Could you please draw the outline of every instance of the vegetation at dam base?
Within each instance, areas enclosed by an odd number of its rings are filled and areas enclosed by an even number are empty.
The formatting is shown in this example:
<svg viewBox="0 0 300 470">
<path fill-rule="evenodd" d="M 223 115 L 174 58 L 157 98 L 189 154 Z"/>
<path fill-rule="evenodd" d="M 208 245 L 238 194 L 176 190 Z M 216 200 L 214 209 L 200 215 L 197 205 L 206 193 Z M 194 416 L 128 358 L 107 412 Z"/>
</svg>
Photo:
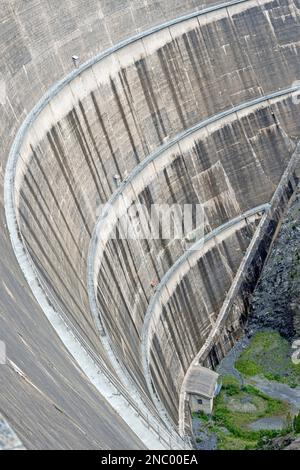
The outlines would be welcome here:
<svg viewBox="0 0 300 470">
<path fill-rule="evenodd" d="M 267 331 L 257 333 L 253 338 L 250 345 L 240 356 L 235 365 L 238 371 L 247 377 L 255 376 L 261 374 L 267 379 L 277 381 L 288 385 L 293 388 L 300 385 L 300 364 L 294 364 L 291 359 L 292 351 L 290 343 L 277 332 Z"/>
<path fill-rule="evenodd" d="M 234 450 L 259 449 L 262 447 L 264 440 L 286 435 L 292 432 L 293 426 L 289 405 L 281 400 L 274 399 L 250 385 L 240 385 L 237 379 L 232 376 L 224 376 L 222 391 L 216 399 L 212 417 L 202 414 L 197 414 L 202 424 L 202 428 L 206 434 L 215 434 L 217 441 L 217 448 L 221 450 Z M 270 424 L 273 422 L 274 426 L 283 424 L 282 429 L 258 429 L 263 422 L 268 423 L 268 419 Z M 197 444 L 201 443 L 201 437 L 197 437 Z"/>
<path fill-rule="evenodd" d="M 290 444 L 300 432 L 300 413 L 296 414 L 295 409 L 288 401 L 274 398 L 253 385 L 257 376 L 269 381 L 276 381 L 285 384 L 292 389 L 300 384 L 300 366 L 292 363 L 291 358 L 291 347 L 288 341 L 275 331 L 263 331 L 255 335 L 246 349 L 240 354 L 233 367 L 239 371 L 240 379 L 232 375 L 222 375 L 222 390 L 215 400 L 213 414 L 209 416 L 202 413 L 196 413 L 193 418 L 197 428 L 196 435 L 197 447 L 224 450 L 252 450 L 268 448 L 272 448 L 272 441 Z"/>
</svg>

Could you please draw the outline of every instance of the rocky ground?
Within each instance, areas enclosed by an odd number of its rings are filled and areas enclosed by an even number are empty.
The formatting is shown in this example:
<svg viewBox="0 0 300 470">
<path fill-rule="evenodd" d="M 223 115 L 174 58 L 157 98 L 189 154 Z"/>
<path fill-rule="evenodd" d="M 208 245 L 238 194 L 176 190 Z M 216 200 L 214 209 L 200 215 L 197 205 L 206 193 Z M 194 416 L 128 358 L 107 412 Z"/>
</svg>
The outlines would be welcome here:
<svg viewBox="0 0 300 470">
<path fill-rule="evenodd" d="M 300 188 L 298 187 L 293 201 L 284 220 L 270 255 L 266 263 L 260 280 L 252 298 L 249 314 L 248 324 L 246 328 L 246 333 L 249 337 L 256 331 L 268 328 L 277 331 L 284 337 L 290 341 L 300 337 Z"/>
<path fill-rule="evenodd" d="M 292 434 L 288 434 L 288 435 L 275 438 L 271 440 L 266 440 L 266 441 L 263 447 L 264 450 L 299 450 L 300 448 L 300 437 L 294 438 L 296 437 Z"/>
</svg>

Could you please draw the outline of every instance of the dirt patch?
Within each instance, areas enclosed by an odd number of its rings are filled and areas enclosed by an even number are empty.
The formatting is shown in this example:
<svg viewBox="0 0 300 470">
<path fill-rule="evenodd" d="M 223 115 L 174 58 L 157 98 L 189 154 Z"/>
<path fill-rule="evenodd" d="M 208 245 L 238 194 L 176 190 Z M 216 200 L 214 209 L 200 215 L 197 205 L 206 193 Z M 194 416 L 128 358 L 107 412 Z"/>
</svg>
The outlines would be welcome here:
<svg viewBox="0 0 300 470">
<path fill-rule="evenodd" d="M 263 418 L 259 419 L 252 423 L 248 425 L 249 429 L 256 430 L 279 430 L 283 429 L 285 425 L 285 421 L 280 417 L 271 417 L 267 418 Z"/>
<path fill-rule="evenodd" d="M 256 413 L 259 411 L 261 412 L 266 410 L 266 404 L 263 399 L 259 399 L 259 397 L 256 397 L 257 399 L 255 404 L 253 396 L 245 395 L 244 396 L 235 398 L 236 397 L 231 397 L 227 402 L 227 406 L 229 410 L 244 413 Z"/>
</svg>

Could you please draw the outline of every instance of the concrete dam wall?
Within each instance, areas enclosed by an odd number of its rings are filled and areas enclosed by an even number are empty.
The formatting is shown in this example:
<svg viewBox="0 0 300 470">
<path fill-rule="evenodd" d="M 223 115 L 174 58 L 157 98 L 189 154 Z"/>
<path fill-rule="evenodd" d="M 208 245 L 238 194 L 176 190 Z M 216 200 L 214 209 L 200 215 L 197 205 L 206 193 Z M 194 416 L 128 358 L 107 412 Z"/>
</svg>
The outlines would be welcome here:
<svg viewBox="0 0 300 470">
<path fill-rule="evenodd" d="M 171 204 L 174 198 L 182 203 L 202 204 L 206 214 L 206 229 L 208 233 L 252 208 L 269 201 L 294 148 L 292 141 L 287 138 L 287 133 L 276 124 L 269 110 L 269 102 L 237 113 L 201 129 L 190 135 L 157 156 L 121 190 L 119 198 L 124 196 L 130 208 L 132 201 L 142 201 L 147 207 L 167 201 Z M 98 224 L 97 233 L 102 235 L 97 252 L 95 265 L 99 271 L 97 286 L 98 303 L 107 330 L 119 357 L 123 357 L 129 372 L 143 384 L 145 372 L 138 358 L 143 339 L 144 318 L 147 307 L 154 293 L 151 282 L 154 278 L 159 283 L 164 275 L 183 254 L 186 248 L 185 243 L 178 240 L 155 240 L 149 243 L 126 240 L 106 240 L 105 225 L 113 225 L 107 216 Z M 181 364 L 183 376 L 189 363 L 204 342 L 221 306 L 235 271 L 234 266 L 226 283 L 228 271 L 224 257 L 215 266 L 212 261 L 217 255 L 210 260 L 207 254 L 208 261 L 199 260 L 199 270 L 204 276 L 204 295 L 201 291 L 201 278 L 190 270 L 192 288 L 187 296 L 180 294 L 170 310 L 172 317 L 168 326 L 168 342 L 164 334 L 166 327 L 158 326 L 152 345 L 157 359 L 150 361 L 150 368 L 155 370 L 154 376 L 158 374 L 157 367 L 164 373 L 160 380 L 162 386 L 167 388 L 171 401 L 176 400 L 175 388 L 179 392 L 182 378 L 179 373 L 181 360 L 187 356 L 187 364 Z M 241 250 L 238 257 L 238 239 L 227 241 L 233 245 L 224 250 L 233 258 L 233 265 L 239 266 L 244 253 L 248 233 L 242 233 L 240 240 Z M 179 318 L 187 309 L 187 300 L 196 318 L 189 323 L 186 312 L 184 316 L 184 329 L 177 331 Z M 273 152 L 268 164 L 270 141 L 277 142 L 277 163 Z M 251 143 L 254 135 L 260 135 L 258 146 L 254 149 Z M 272 103 L 272 109 L 282 106 L 285 100 Z M 166 357 L 175 363 L 172 374 L 170 365 L 165 363 Z M 189 342 L 185 329 L 195 336 L 193 340 Z M 180 269 L 176 286 L 180 287 L 182 274 Z M 162 354 L 162 345 L 170 349 L 168 354 Z M 165 376 L 168 372 L 174 378 L 168 382 Z M 201 315 L 205 312 L 205 320 L 201 326 Z M 189 343 L 193 345 L 192 351 L 187 353 Z M 293 107 L 289 104 L 291 99 L 287 98 L 288 110 Z M 261 194 L 252 180 L 263 190 Z M 287 161 L 281 161 L 282 155 L 286 155 Z M 241 175 L 247 166 L 245 178 Z M 113 314 L 107 314 L 109 305 Z M 184 338 L 181 347 L 178 338 Z M 222 262 L 225 270 L 222 277 Z M 174 359 L 178 355 L 179 365 Z M 212 151 L 219 146 L 219 152 Z M 112 280 L 107 281 L 113 272 Z M 294 130 L 294 118 L 291 126 Z"/>
<path fill-rule="evenodd" d="M 10 78 L 6 85 L 7 98 L 1 123 L 3 154 L 1 181 L 2 188 L 6 157 L 10 154 L 5 183 L 7 221 L 16 256 L 33 290 L 40 289 L 81 347 L 99 366 L 126 401 L 131 393 L 138 409 L 152 416 L 150 426 L 158 425 L 166 433 L 160 442 L 163 447 L 184 444 L 168 431 L 180 424 L 180 396 L 186 373 L 216 324 L 225 299 L 260 223 L 291 159 L 300 135 L 299 88 L 295 83 L 300 76 L 300 13 L 298 1 L 232 1 L 226 5 L 214 6 L 216 2 L 145 2 L 101 1 L 101 12 L 92 0 L 88 12 L 80 12 L 80 1 L 61 7 L 43 31 L 52 46 L 42 52 L 43 36 L 29 49 L 31 9 L 5 7 L 3 37 L 16 28 L 18 44 L 12 49 L 20 51 L 23 62 L 6 47 L 4 56 L 10 60 L 3 66 L 4 74 Z M 203 234 L 196 226 L 184 239 L 124 240 L 112 239 L 110 235 L 115 226 L 112 209 L 120 201 L 124 202 L 121 217 L 126 217 L 133 203 L 142 203 L 149 211 L 153 204 L 199 204 L 204 209 L 205 221 Z M 112 409 L 98 409 L 99 420 L 104 415 L 116 428 L 129 425 L 132 434 L 115 446 L 154 446 L 156 437 L 145 436 L 135 418 L 122 416 L 121 404 L 108 400 Z M 90 61 L 67 76 L 36 105 L 44 92 L 60 78 L 65 76 L 74 53 Z M 46 333 L 51 328 L 38 305 L 28 307 L 35 315 L 29 336 L 33 339 L 43 320 Z M 82 379 L 82 388 L 97 384 L 85 368 L 86 361 L 66 339 L 65 344 L 89 378 Z M 26 287 L 17 301 L 13 294 L 20 289 L 10 280 L 14 305 L 2 306 L 5 316 L 28 296 L 34 301 Z M 40 2 L 32 9 L 36 16 L 43 10 L 40 21 L 52 16 L 47 2 Z M 53 332 L 63 369 L 68 354 Z M 6 393 L 1 390 L 0 401 L 14 417 Z M 6 248 L 6 263 L 15 263 L 12 248 Z M 34 358 L 48 346 L 37 341 Z M 53 391 L 56 400 L 63 403 L 65 391 Z M 111 394 L 99 385 L 97 393 L 107 399 Z M 26 377 L 36 377 L 28 361 Z M 27 440 L 29 446 L 37 443 L 34 432 Z M 66 445 L 75 446 L 72 437 L 65 435 Z M 58 333 L 61 326 L 47 315 Z M 8 233 L 3 231 L 3 246 L 7 246 Z M 54 437 L 45 436 L 45 440 L 56 446 Z M 240 312 L 227 323 L 239 321 Z M 13 325 L 8 323 L 5 331 L 13 331 Z M 49 411 L 48 421 L 57 418 Z M 78 379 L 73 371 L 75 390 Z M 32 417 L 37 412 L 33 410 L 26 413 Z M 22 274 L 14 274 L 17 283 Z M 18 30 L 17 19 L 24 29 Z M 95 405 L 89 402 L 91 413 Z M 58 19 L 59 11 L 65 22 Z"/>
</svg>

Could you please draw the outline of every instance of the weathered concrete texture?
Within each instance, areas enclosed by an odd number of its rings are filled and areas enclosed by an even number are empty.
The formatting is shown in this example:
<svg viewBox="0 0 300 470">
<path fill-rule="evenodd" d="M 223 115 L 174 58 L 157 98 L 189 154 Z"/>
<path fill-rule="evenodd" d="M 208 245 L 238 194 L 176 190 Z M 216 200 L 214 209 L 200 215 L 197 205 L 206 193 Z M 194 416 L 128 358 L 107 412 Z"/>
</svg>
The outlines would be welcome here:
<svg viewBox="0 0 300 470">
<path fill-rule="evenodd" d="M 81 62 L 85 61 L 114 44 L 136 33 L 181 15 L 218 3 L 214 0 L 162 0 L 158 1 L 136 0 L 88 0 L 83 3 L 81 0 L 70 0 L 62 2 L 57 0 L 32 0 L 28 1 L 18 0 L 11 1 L 1 0 L 0 79 L 4 81 L 6 86 L 6 96 L 4 102 L 0 99 L 1 144 L 3 148 L 3 155 L 6 155 L 18 128 L 29 112 L 50 86 L 73 69 L 71 57 L 75 54 L 79 55 Z M 1 161 L 1 167 L 6 162 Z"/>
<path fill-rule="evenodd" d="M 102 346 L 90 309 L 86 283 L 88 247 L 101 204 L 107 201 L 115 189 L 114 174 L 126 178 L 136 165 L 162 144 L 201 120 L 240 103 L 290 86 L 300 75 L 299 48 L 299 0 L 246 2 L 183 21 L 137 41 L 109 55 L 80 74 L 51 99 L 32 123 L 21 145 L 15 181 L 15 200 L 20 233 L 42 281 L 68 317 L 72 327 L 112 371 L 110 363 Z M 0 267 L 9 281 L 3 288 L 4 337 L 16 358 L 9 362 L 1 379 L 10 379 L 11 393 L 0 387 L 1 405 L 16 418 L 22 415 L 16 384 L 21 382 L 22 406 L 28 404 L 24 426 L 19 425 L 22 441 L 29 446 L 94 447 L 138 447 L 142 445 L 75 367 L 28 292 L 19 286 L 24 282 L 8 244 L 7 233 L 2 232 L 0 242 L 7 253 Z M 5 160 L 18 126 L 43 93 L 72 67 L 71 56 L 76 53 L 84 60 L 135 32 L 197 8 L 201 2 L 169 0 L 158 2 L 119 0 L 51 2 L 37 0 L 33 2 L 2 2 L 0 78 L 4 77 L 4 100 L 0 99 L 0 125 L 4 160 L 0 162 L 0 188 L 2 193 Z M 210 230 L 252 207 L 269 201 L 287 164 L 295 139 L 300 136 L 299 110 L 289 97 L 281 97 L 211 127 L 184 142 L 163 168 L 153 168 L 156 179 L 148 183 L 147 177 L 131 190 L 143 202 L 201 202 L 206 205 Z M 178 284 L 171 312 L 187 309 L 187 329 L 168 336 L 167 329 L 155 333 L 151 355 L 151 371 L 173 421 L 177 420 L 178 395 L 184 371 L 209 330 L 210 318 L 215 318 L 248 242 L 248 231 L 241 230 L 210 251 L 191 274 L 193 294 L 182 284 Z M 149 277 L 159 280 L 182 253 L 181 245 L 164 246 L 159 243 L 134 245 L 108 244 L 99 276 L 98 302 L 105 315 L 105 326 L 120 360 L 131 372 L 133 379 L 144 393 L 148 393 L 141 365 L 141 334 L 144 316 L 151 296 Z M 185 332 L 190 340 L 189 352 L 184 352 L 180 339 Z M 199 285 L 209 309 L 200 310 Z M 219 288 L 208 285 L 213 275 L 218 279 Z M 47 428 L 46 422 L 55 423 L 55 428 Z M 202 1 L 202 7 L 216 2 Z M 1 224 L 4 219 L 1 196 Z"/>
<path fill-rule="evenodd" d="M 25 450 L 24 446 L 22 444 L 7 422 L 0 413 L 0 450 Z"/>
<path fill-rule="evenodd" d="M 20 227 L 31 256 L 38 264 L 42 276 L 84 338 L 98 353 L 103 355 L 89 310 L 85 283 L 87 251 L 99 204 L 105 202 L 114 189 L 114 175 L 118 173 L 122 179 L 150 152 L 163 142 L 199 120 L 247 99 L 291 84 L 291 76 L 295 77 L 300 67 L 297 57 L 298 44 L 294 44 L 294 49 L 282 48 L 279 55 L 275 32 L 280 35 L 280 24 L 271 25 L 276 8 L 271 10 L 270 23 L 265 19 L 271 3 L 263 2 L 261 6 L 250 2 L 218 11 L 217 15 L 204 15 L 164 30 L 135 43 L 106 58 L 74 80 L 54 98 L 38 117 L 21 150 L 22 162 L 17 171 L 16 199 L 19 210 Z M 253 26 L 263 23 L 264 27 L 255 35 L 250 43 L 246 39 L 249 27 L 248 21 Z M 282 12 L 294 18 L 297 11 L 291 3 L 282 5 Z M 260 40 L 265 42 L 266 55 L 262 61 L 253 50 L 260 50 Z M 270 61 L 274 58 L 275 49 L 278 72 L 270 75 Z M 240 38 L 242 50 L 236 54 L 236 37 Z M 225 139 L 225 134 L 221 142 L 214 144 L 217 153 Z M 241 75 L 244 70 L 248 71 L 246 83 Z M 252 146 L 259 145 L 260 136 Z M 258 185 L 264 189 L 266 181 Z M 213 94 L 212 89 L 221 91 Z"/>
<path fill-rule="evenodd" d="M 90 384 L 66 351 L 44 316 L 29 290 L 13 254 L 5 224 L 3 193 L 3 181 L 7 155 L 18 128 L 34 105 L 52 84 L 74 68 L 70 57 L 77 53 L 83 62 L 118 41 L 140 30 L 214 2 L 193 0 L 189 1 L 163 0 L 156 2 L 133 0 L 124 2 L 100 0 L 69 0 L 64 2 L 51 0 L 0 0 L 0 7 L 0 187 L 0 278 L 0 339 L 6 342 L 8 355 L 29 380 L 25 380 L 16 370 L 9 366 L 1 366 L 0 385 L 0 408 L 9 418 L 27 448 L 121 448 L 142 447 L 141 443 Z"/>
<path fill-rule="evenodd" d="M 244 223 L 240 226 L 231 228 L 215 239 L 204 245 L 203 250 L 196 251 L 187 262 L 187 268 L 178 270 L 172 277 L 167 284 L 156 307 L 161 313 L 152 323 L 149 335 L 149 365 L 152 380 L 156 391 L 174 422 L 178 423 L 179 396 L 183 379 L 189 366 L 204 343 L 215 322 L 227 291 L 228 291 L 256 227 L 256 222 Z"/>
<path fill-rule="evenodd" d="M 0 365 L 0 404 L 2 414 L 9 418 L 10 425 L 27 449 L 105 449 L 142 448 L 142 443 L 89 382 L 71 356 L 65 349 L 29 291 L 22 274 L 14 258 L 9 259 L 10 245 L 5 239 L 0 238 L 1 263 L 0 274 L 0 300 L 1 340 L 6 343 L 7 355 L 6 365 Z"/>
<path fill-rule="evenodd" d="M 134 202 L 140 202 L 150 208 L 150 204 L 175 203 L 203 204 L 207 218 L 207 231 L 211 230 L 253 207 L 257 206 L 270 200 L 294 148 L 292 141 L 287 138 L 286 130 L 275 124 L 269 108 L 269 103 L 252 108 L 222 120 L 187 137 L 155 159 L 130 183 L 131 187 L 124 191 L 128 206 Z M 100 265 L 97 292 L 99 307 L 106 327 L 114 347 L 133 377 L 142 384 L 144 380 L 139 354 L 145 312 L 153 293 L 152 281 L 159 282 L 164 274 L 183 253 L 186 247 L 182 240 L 151 240 L 151 242 L 126 240 L 102 240 L 96 265 Z M 290 98 L 285 98 L 276 103 L 272 103 L 274 111 L 286 109 L 289 115 L 293 107 Z M 276 141 L 277 152 L 270 154 L 269 149 Z M 292 118 L 289 132 L 294 133 L 294 119 Z M 256 181 L 257 186 L 252 185 L 251 181 Z M 102 238 L 105 236 L 99 227 Z M 103 221 L 108 224 L 107 218 Z M 195 309 L 201 308 L 195 305 Z"/>
<path fill-rule="evenodd" d="M 246 253 L 240 265 L 220 310 L 216 322 L 213 326 L 205 342 L 195 357 L 192 364 L 203 364 L 207 367 L 215 367 L 228 353 L 242 333 L 248 309 L 250 297 L 254 289 L 278 227 L 284 212 L 299 182 L 300 156 L 300 145 L 298 144 L 293 154 L 274 194 L 249 245 Z M 188 372 L 182 383 L 179 410 L 179 430 L 181 435 L 191 435 L 192 427 L 188 396 L 185 385 Z"/>
<path fill-rule="evenodd" d="M 234 342 L 241 334 L 245 321 L 250 297 L 253 291 L 274 237 L 279 225 L 283 214 L 299 182 L 300 166 L 300 146 L 298 145 L 295 150 L 287 168 L 274 194 L 270 203 L 270 208 L 263 217 L 260 225 L 252 241 L 252 246 L 247 257 L 243 260 L 243 264 L 240 268 L 234 283 L 231 287 L 231 291 L 227 300 L 222 307 L 222 317 L 213 339 L 213 344 L 198 353 L 198 357 L 200 362 L 210 366 L 215 366 L 225 355 L 232 346 Z"/>
</svg>

